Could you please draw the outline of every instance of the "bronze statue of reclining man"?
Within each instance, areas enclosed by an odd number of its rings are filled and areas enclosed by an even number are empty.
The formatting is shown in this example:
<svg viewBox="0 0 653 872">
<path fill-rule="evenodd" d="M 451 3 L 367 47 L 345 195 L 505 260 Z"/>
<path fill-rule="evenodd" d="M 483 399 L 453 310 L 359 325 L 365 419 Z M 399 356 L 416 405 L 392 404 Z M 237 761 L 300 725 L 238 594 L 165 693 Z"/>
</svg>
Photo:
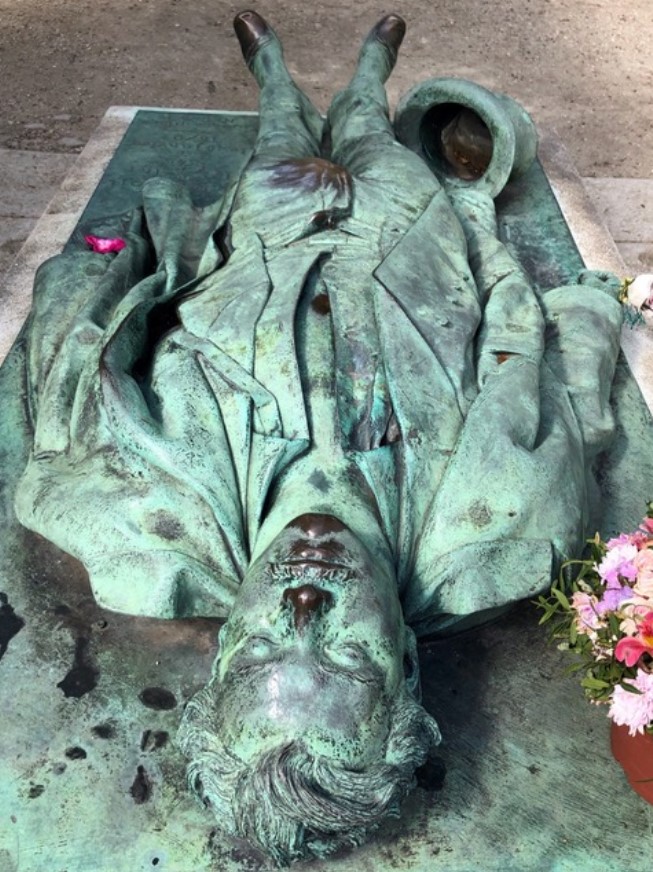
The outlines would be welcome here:
<svg viewBox="0 0 653 872">
<path fill-rule="evenodd" d="M 610 439 L 613 423 L 608 401 L 619 344 L 620 306 L 599 284 L 551 290 L 538 300 L 526 275 L 498 240 L 493 202 L 483 191 L 446 189 L 420 157 L 395 141 L 384 90 L 406 27 L 396 14 L 380 20 L 363 44 L 354 76 L 323 119 L 289 76 L 277 36 L 258 14 L 244 11 L 234 21 L 243 54 L 261 89 L 259 134 L 252 158 L 221 203 L 195 210 L 181 185 L 154 179 L 144 190 L 144 212 L 132 215 L 125 249 L 115 256 L 71 249 L 44 265 L 37 276 L 29 355 L 29 397 L 35 433 L 33 450 L 15 500 L 19 519 L 85 563 L 97 602 L 111 610 L 162 617 L 228 615 L 211 683 L 189 703 L 180 733 L 192 787 L 214 811 L 220 826 L 261 846 L 280 863 L 358 843 L 386 814 L 394 814 L 439 734 L 434 719 L 420 706 L 416 635 L 438 631 L 537 592 L 584 537 L 591 461 Z"/>
</svg>

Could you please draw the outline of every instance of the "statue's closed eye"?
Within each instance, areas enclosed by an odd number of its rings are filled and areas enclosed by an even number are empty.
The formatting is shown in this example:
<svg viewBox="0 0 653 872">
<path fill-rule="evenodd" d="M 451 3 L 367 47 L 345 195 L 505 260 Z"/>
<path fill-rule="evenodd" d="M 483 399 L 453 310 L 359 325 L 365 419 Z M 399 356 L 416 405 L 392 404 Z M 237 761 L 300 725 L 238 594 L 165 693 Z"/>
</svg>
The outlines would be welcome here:
<svg viewBox="0 0 653 872">
<path fill-rule="evenodd" d="M 366 652 L 361 646 L 351 643 L 347 644 L 335 643 L 324 646 L 324 652 L 330 661 L 336 665 L 346 668 L 356 668 L 362 665 L 369 663 L 369 657 Z"/>
<path fill-rule="evenodd" d="M 263 635 L 256 635 L 248 638 L 239 649 L 237 653 L 238 658 L 254 660 L 263 660 L 268 659 L 276 654 L 279 648 L 279 643 L 271 637 Z"/>
<path fill-rule="evenodd" d="M 346 673 L 351 677 L 360 682 L 378 685 L 383 685 L 384 679 L 383 672 L 372 660 L 364 647 L 356 643 L 339 642 L 335 641 L 324 645 L 323 650 L 324 656 L 321 663 L 323 669 L 328 672 L 335 672 Z"/>
</svg>

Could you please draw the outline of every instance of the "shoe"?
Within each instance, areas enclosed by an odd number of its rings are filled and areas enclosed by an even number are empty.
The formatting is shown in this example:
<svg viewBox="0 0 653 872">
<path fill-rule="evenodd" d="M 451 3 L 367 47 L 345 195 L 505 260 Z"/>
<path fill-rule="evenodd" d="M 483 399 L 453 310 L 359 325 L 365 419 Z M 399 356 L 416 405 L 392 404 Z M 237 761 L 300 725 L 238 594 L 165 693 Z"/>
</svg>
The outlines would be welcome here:
<svg viewBox="0 0 653 872">
<path fill-rule="evenodd" d="M 246 10 L 237 14 L 234 19 L 233 26 L 241 48 L 244 59 L 247 65 L 251 67 L 254 58 L 262 46 L 270 42 L 274 37 L 274 32 L 262 16 L 252 10 Z"/>
<path fill-rule="evenodd" d="M 380 20 L 370 31 L 369 38 L 374 39 L 386 46 L 390 53 L 395 61 L 406 31 L 406 25 L 405 20 L 398 15 L 391 13 Z"/>
</svg>

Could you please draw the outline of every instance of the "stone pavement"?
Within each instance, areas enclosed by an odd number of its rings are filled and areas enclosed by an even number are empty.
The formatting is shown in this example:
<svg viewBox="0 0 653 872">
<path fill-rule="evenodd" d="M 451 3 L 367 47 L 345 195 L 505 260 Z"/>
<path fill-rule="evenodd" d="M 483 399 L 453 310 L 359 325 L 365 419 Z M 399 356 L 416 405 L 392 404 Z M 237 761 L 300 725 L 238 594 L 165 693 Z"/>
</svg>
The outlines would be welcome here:
<svg viewBox="0 0 653 872">
<path fill-rule="evenodd" d="M 633 275 L 653 271 L 653 179 L 605 178 L 584 178 L 583 183 L 597 211 L 616 243 L 624 262 Z"/>
<path fill-rule="evenodd" d="M 35 152 L 0 149 L 0 178 L 2 182 L 2 191 L 0 195 L 0 276 L 7 270 L 76 158 L 74 154 Z"/>
</svg>

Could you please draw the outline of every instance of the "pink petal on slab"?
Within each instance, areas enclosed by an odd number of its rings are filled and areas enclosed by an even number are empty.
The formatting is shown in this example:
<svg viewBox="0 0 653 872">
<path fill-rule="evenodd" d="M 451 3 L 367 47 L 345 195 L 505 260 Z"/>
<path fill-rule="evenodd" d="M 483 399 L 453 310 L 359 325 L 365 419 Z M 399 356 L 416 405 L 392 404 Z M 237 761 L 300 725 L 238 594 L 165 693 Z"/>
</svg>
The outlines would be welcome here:
<svg viewBox="0 0 653 872">
<path fill-rule="evenodd" d="M 119 252 L 126 247 L 126 243 L 124 239 L 120 238 L 103 238 L 91 235 L 86 235 L 84 239 L 94 252 L 103 254 Z"/>
</svg>

